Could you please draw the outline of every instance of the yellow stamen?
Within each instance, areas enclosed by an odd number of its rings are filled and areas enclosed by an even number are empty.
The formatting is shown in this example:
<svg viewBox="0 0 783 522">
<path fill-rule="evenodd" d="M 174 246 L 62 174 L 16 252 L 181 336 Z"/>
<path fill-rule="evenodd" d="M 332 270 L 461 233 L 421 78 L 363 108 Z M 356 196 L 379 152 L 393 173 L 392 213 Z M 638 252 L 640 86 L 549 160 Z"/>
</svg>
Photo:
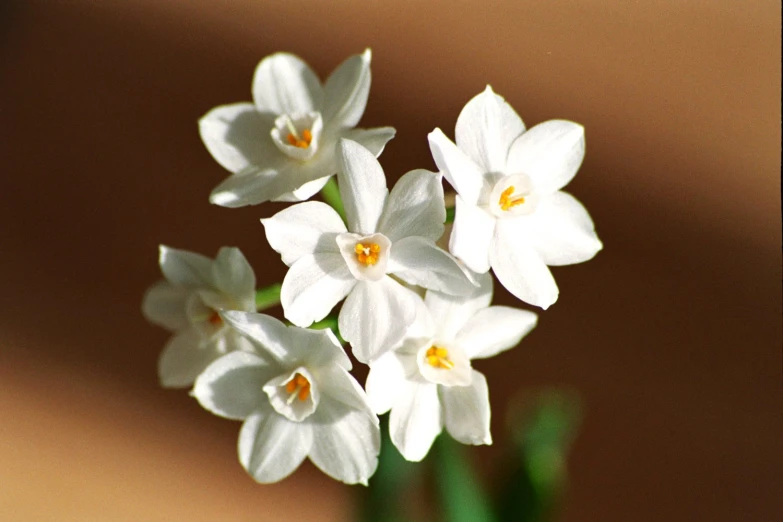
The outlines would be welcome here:
<svg viewBox="0 0 783 522">
<path fill-rule="evenodd" d="M 508 211 L 512 207 L 525 203 L 525 198 L 521 196 L 511 197 L 516 187 L 512 186 L 508 186 L 501 194 L 499 198 L 499 204 L 504 211 Z"/>
<path fill-rule="evenodd" d="M 366 266 L 370 266 L 375 265 L 378 261 L 379 256 L 381 252 L 381 247 L 377 244 L 374 243 L 365 245 L 361 243 L 357 243 L 354 250 L 357 256 L 357 260 L 362 264 Z"/>
<path fill-rule="evenodd" d="M 434 368 L 451 370 L 455 365 L 448 357 L 448 350 L 445 348 L 433 345 L 427 350 L 426 355 L 427 363 Z"/>
<path fill-rule="evenodd" d="M 295 397 L 302 401 L 306 401 L 310 394 L 310 383 L 305 377 L 298 373 L 286 384 L 286 392 L 290 394 L 291 396 L 288 401 L 289 404 Z"/>
<path fill-rule="evenodd" d="M 302 133 L 302 139 L 299 139 L 297 135 L 293 133 L 289 133 L 287 136 L 287 140 L 290 145 L 300 148 L 308 148 L 312 141 L 312 134 L 309 129 L 305 129 Z"/>
</svg>

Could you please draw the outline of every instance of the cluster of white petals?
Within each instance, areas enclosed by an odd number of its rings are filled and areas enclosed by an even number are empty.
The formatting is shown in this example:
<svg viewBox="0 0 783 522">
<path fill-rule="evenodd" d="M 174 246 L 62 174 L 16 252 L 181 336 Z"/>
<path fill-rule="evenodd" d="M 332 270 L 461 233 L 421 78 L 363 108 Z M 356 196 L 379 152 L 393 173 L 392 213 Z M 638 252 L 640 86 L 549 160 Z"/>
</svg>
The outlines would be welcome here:
<svg viewBox="0 0 783 522">
<path fill-rule="evenodd" d="M 547 265 L 567 265 L 590 260 L 602 247 L 589 214 L 574 197 L 560 190 L 574 177 L 583 160 L 585 148 L 583 126 L 570 121 L 553 120 L 542 123 L 526 131 L 523 122 L 510 105 L 487 86 L 486 90 L 472 99 L 460 113 L 455 130 L 456 146 L 438 128 L 429 135 L 430 148 L 437 166 L 457 192 L 455 220 L 449 246 L 451 252 L 475 272 L 484 273 L 492 268 L 499 281 L 520 300 L 546 309 L 558 299 L 558 288 Z"/>
<path fill-rule="evenodd" d="M 329 476 L 349 484 L 365 484 L 376 469 L 380 443 L 378 417 L 372 412 L 363 389 L 349 373 L 351 363 L 331 330 L 311 330 L 286 326 L 278 320 L 263 314 L 224 311 L 222 318 L 252 341 L 253 350 L 227 354 L 213 362 L 197 379 L 192 393 L 204 408 L 219 416 L 244 421 L 239 436 L 238 450 L 240 463 L 258 482 L 267 483 L 279 481 L 289 475 L 307 458 Z"/>
<path fill-rule="evenodd" d="M 280 301 L 287 324 L 255 312 L 255 274 L 238 248 L 221 248 L 215 260 L 193 253 L 160 246 L 160 266 L 166 280 L 147 290 L 142 311 L 149 320 L 174 332 L 160 357 L 159 376 L 164 387 L 193 387 L 192 394 L 209 412 L 243 422 L 238 441 L 239 462 L 260 483 L 276 482 L 291 474 L 307 458 L 330 477 L 351 484 L 366 484 L 377 467 L 380 442 L 378 415 L 389 412 L 390 440 L 407 460 L 421 461 L 444 428 L 457 441 L 472 445 L 491 444 L 489 391 L 486 378 L 471 363 L 514 347 L 537 325 L 536 313 L 492 304 L 493 280 L 488 270 L 517 298 L 545 309 L 557 300 L 558 289 L 547 266 L 577 263 L 592 258 L 603 246 L 583 205 L 561 190 L 575 175 L 584 157 L 584 130 L 578 123 L 550 120 L 528 130 L 510 105 L 488 88 L 465 105 L 456 124 L 456 145 L 437 128 L 428 137 L 438 173 L 420 169 L 408 172 L 389 190 L 378 157 L 395 132 L 393 128 L 355 129 L 366 107 L 370 84 L 370 50 L 341 63 L 323 86 L 308 65 L 292 54 L 278 53 L 261 60 L 253 79 L 253 102 L 216 107 L 198 122 L 202 140 L 216 161 L 232 173 L 210 196 L 211 202 L 229 208 L 271 201 L 299 202 L 262 221 L 267 241 L 289 268 L 280 288 Z M 350 373 L 353 366 L 333 331 L 307 328 L 328 317 L 341 301 L 336 324 L 358 360 L 370 366 L 365 392 Z M 442 177 L 457 191 L 455 217 L 448 252 L 435 245 L 444 233 L 446 215 Z M 336 174 L 344 216 L 327 203 L 308 200 Z"/>
<path fill-rule="evenodd" d="M 371 54 L 368 48 L 363 54 L 350 57 L 335 70 L 323 85 L 309 66 L 298 57 L 287 53 L 276 53 L 262 60 L 256 69 L 252 85 L 253 103 L 240 103 L 216 107 L 204 116 L 199 123 L 201 138 L 214 159 L 233 174 L 212 191 L 211 202 L 224 207 L 238 207 L 257 204 L 270 200 L 285 201 L 299 201 L 307 199 L 319 191 L 338 168 L 335 146 L 341 137 L 357 141 L 377 156 L 396 132 L 390 127 L 367 129 L 355 128 L 365 110 L 371 82 Z"/>
<path fill-rule="evenodd" d="M 436 436 L 445 428 L 453 438 L 465 444 L 491 444 L 488 386 L 484 375 L 471 367 L 471 360 L 490 357 L 515 346 L 537 324 L 537 316 L 533 312 L 502 306 L 489 306 L 492 299 L 492 279 L 487 273 L 479 277 L 480 286 L 467 296 L 457 297 L 434 291 L 427 291 L 423 301 L 419 298 L 416 320 L 400 346 L 371 363 L 365 388 L 376 413 L 381 414 L 390 410 L 389 428 L 392 442 L 407 460 L 418 461 L 425 457 Z"/>
<path fill-rule="evenodd" d="M 255 311 L 255 274 L 239 248 L 222 247 L 214 261 L 198 254 L 161 245 L 159 260 L 160 267 L 165 279 L 151 287 L 144 296 L 142 310 L 145 318 L 175 333 L 164 348 L 159 360 L 158 371 L 161 384 L 167 387 L 186 387 L 192 385 L 196 377 L 216 358 L 231 351 L 247 348 L 249 344 L 238 331 L 226 325 L 219 314 L 219 310 Z"/>
<path fill-rule="evenodd" d="M 404 175 L 389 193 L 383 170 L 373 155 L 358 143 L 343 139 L 339 146 L 340 169 L 338 180 L 347 220 L 347 227 L 335 210 L 321 202 L 308 202 L 294 205 L 263 221 L 268 242 L 290 268 L 283 281 L 281 299 L 286 319 L 299 326 L 306 327 L 326 317 L 335 305 L 346 298 L 339 314 L 339 330 L 344 339 L 350 342 L 357 360 L 366 363 L 374 360 L 400 342 L 415 318 L 416 293 L 399 283 L 397 279 L 409 284 L 457 295 L 469 293 L 474 286 L 468 274 L 453 257 L 435 245 L 444 228 L 445 209 L 440 175 L 426 170 L 414 170 Z"/>
</svg>

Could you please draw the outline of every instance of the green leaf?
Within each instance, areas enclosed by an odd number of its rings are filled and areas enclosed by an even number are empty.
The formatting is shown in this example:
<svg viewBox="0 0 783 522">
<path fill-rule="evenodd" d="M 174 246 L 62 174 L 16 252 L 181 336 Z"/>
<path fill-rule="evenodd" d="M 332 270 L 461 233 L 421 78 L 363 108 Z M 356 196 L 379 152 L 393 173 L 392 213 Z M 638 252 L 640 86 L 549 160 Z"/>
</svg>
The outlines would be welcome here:
<svg viewBox="0 0 783 522">
<path fill-rule="evenodd" d="M 546 522 L 554 520 L 556 511 L 564 493 L 567 480 L 566 462 L 569 450 L 582 416 L 581 404 L 576 393 L 560 390 L 545 390 L 534 395 L 519 399 L 512 403 L 509 413 L 510 425 L 515 447 L 507 459 L 508 467 L 499 501 L 499 519 L 505 521 L 534 522 Z"/>
<path fill-rule="evenodd" d="M 441 511 L 446 522 L 491 522 L 495 519 L 489 503 L 470 464 L 464 454 L 465 447 L 444 433 L 436 440 L 434 453 L 435 479 L 441 505 Z"/>
<path fill-rule="evenodd" d="M 414 471 L 421 471 L 421 467 L 404 459 L 393 445 L 388 433 L 388 415 L 384 415 L 380 417 L 382 439 L 378 467 L 375 473 L 369 480 L 369 487 L 362 491 L 361 515 L 360 520 L 371 522 L 406 522 L 411 520 L 406 512 L 408 494 L 405 493 L 418 485 L 419 475 Z"/>
</svg>

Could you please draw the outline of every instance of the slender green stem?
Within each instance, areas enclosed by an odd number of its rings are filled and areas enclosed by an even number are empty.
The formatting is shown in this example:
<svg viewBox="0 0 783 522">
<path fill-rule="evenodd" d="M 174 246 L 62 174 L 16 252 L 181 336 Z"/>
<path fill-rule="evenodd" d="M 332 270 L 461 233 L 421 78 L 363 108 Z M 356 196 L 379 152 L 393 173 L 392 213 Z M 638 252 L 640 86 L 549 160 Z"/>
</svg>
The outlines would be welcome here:
<svg viewBox="0 0 783 522">
<path fill-rule="evenodd" d="M 257 311 L 262 311 L 277 305 L 280 304 L 280 294 L 282 285 L 279 283 L 275 283 L 264 288 L 258 289 L 255 297 L 256 307 Z"/>
<path fill-rule="evenodd" d="M 333 331 L 337 338 L 340 343 L 345 344 L 345 340 L 341 336 L 339 332 L 338 325 L 338 321 L 337 317 L 333 316 L 329 316 L 324 319 L 320 321 L 314 323 L 308 328 L 319 330 L 329 328 Z"/>
<path fill-rule="evenodd" d="M 334 177 L 331 177 L 321 190 L 321 194 L 325 202 L 331 206 L 340 216 L 345 221 L 346 219 L 344 207 L 337 184 Z"/>
<path fill-rule="evenodd" d="M 455 214 L 455 207 L 446 207 L 446 219 L 445 223 L 452 223 L 454 222 Z"/>
</svg>

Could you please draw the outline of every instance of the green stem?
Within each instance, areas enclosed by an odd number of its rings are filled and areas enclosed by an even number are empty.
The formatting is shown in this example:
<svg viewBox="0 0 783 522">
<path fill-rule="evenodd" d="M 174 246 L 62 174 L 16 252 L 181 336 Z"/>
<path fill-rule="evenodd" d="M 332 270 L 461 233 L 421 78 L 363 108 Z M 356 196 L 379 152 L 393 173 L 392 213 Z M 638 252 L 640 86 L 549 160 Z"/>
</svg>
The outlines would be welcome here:
<svg viewBox="0 0 783 522">
<path fill-rule="evenodd" d="M 345 222 L 346 219 L 344 207 L 337 184 L 334 177 L 331 177 L 321 190 L 321 194 L 325 202 L 331 206 L 340 216 Z"/>
<path fill-rule="evenodd" d="M 264 288 L 258 289 L 255 297 L 256 307 L 257 311 L 262 311 L 277 305 L 280 304 L 280 294 L 282 285 L 279 283 L 275 283 Z"/>
<path fill-rule="evenodd" d="M 323 329 L 330 328 L 336 336 L 338 340 L 341 344 L 345 344 L 345 340 L 341 336 L 339 332 L 338 325 L 338 319 L 334 316 L 329 316 L 324 319 L 320 321 L 314 323 L 308 328 L 319 330 Z"/>
<path fill-rule="evenodd" d="M 455 214 L 455 207 L 446 207 L 446 218 L 445 223 L 449 224 L 454 222 Z"/>
</svg>

